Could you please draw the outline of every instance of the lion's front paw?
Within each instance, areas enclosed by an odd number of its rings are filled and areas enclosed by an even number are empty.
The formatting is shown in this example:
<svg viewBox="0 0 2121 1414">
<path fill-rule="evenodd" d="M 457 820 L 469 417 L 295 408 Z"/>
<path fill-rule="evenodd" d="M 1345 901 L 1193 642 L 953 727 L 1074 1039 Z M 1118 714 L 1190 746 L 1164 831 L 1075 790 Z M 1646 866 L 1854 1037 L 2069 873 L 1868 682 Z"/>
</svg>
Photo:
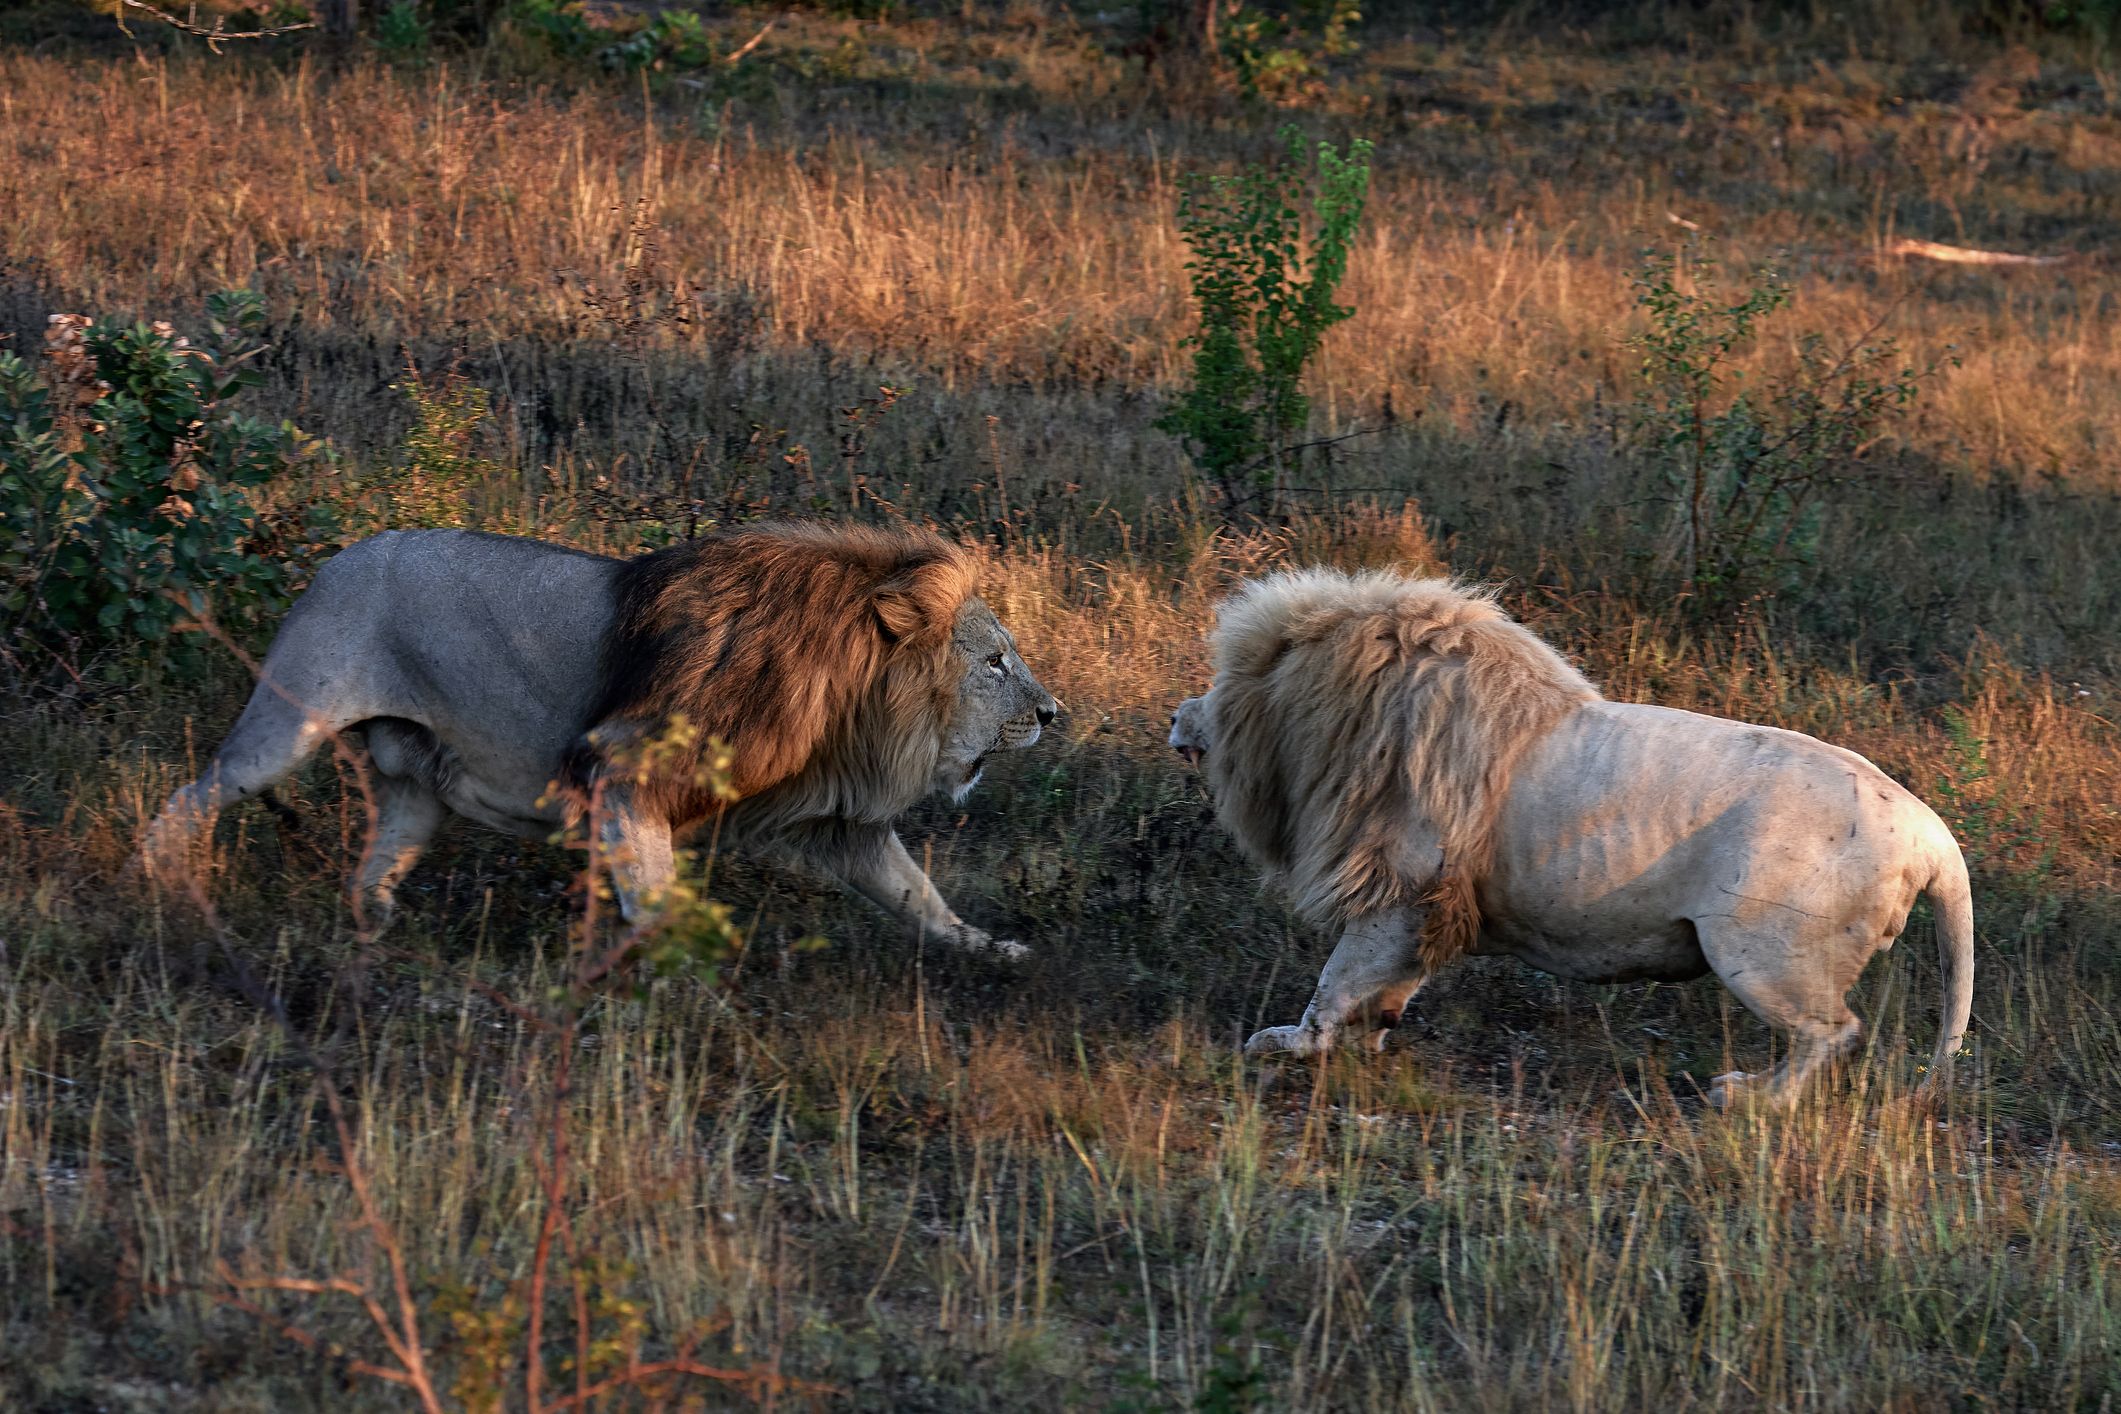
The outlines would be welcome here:
<svg viewBox="0 0 2121 1414">
<path fill-rule="evenodd" d="M 1307 1054 L 1316 1049 L 1316 1037 L 1300 1026 L 1280 1026 L 1259 1031 L 1247 1040 L 1242 1051 L 1246 1057 L 1253 1058 L 1280 1053 Z"/>
<path fill-rule="evenodd" d="M 1013 940 L 997 939 L 984 931 L 970 925 L 960 924 L 950 935 L 950 943 L 964 951 L 981 953 L 1013 961 L 1027 958 L 1032 951 L 1026 946 Z"/>
</svg>

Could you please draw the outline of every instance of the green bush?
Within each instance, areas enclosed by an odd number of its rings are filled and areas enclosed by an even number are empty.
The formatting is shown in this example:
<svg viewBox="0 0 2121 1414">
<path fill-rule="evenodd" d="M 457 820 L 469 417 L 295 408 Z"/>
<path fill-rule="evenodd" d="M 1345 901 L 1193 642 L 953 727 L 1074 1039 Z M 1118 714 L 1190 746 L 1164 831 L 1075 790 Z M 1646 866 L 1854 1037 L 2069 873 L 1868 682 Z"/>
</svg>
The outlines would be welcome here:
<svg viewBox="0 0 2121 1414">
<path fill-rule="evenodd" d="M 1247 97 L 1289 105 L 1324 97 L 1327 60 L 1353 54 L 1358 47 L 1351 30 L 1361 20 L 1360 0 L 1282 0 L 1278 3 L 1251 3 L 1247 0 L 1137 0 L 1129 21 L 1118 30 L 1128 54 L 1139 55 L 1175 74 L 1211 78 L 1219 88 L 1233 85 Z"/>
<path fill-rule="evenodd" d="M 631 32 L 602 30 L 590 24 L 581 0 L 514 0 L 506 12 L 510 26 L 559 59 L 578 60 L 592 56 L 605 71 L 686 70 L 712 67 L 720 57 L 720 47 L 695 11 L 666 8 L 635 22 Z"/>
<path fill-rule="evenodd" d="M 410 59 L 425 55 L 432 45 L 432 27 L 429 16 L 418 0 L 395 0 L 378 14 L 373 35 L 378 46 L 394 57 Z"/>
<path fill-rule="evenodd" d="M 437 377 L 424 375 L 413 366 L 392 389 L 405 395 L 413 406 L 414 423 L 404 438 L 402 463 L 377 475 L 363 487 L 370 507 L 379 502 L 382 522 L 392 528 L 456 528 L 469 522 L 469 499 L 481 485 L 507 479 L 511 469 L 479 452 L 479 444 L 492 416 L 490 393 L 452 369 Z"/>
<path fill-rule="evenodd" d="M 276 427 L 231 411 L 229 403 L 258 377 L 248 365 L 262 350 L 263 302 L 254 292 L 237 291 L 208 299 L 211 345 L 196 346 L 165 323 L 101 326 L 80 315 L 52 316 L 41 365 L 0 352 L 0 619 L 18 652 L 50 664 L 109 649 L 149 645 L 154 656 L 182 669 L 197 666 L 202 646 L 169 639 L 179 623 L 204 612 L 235 631 L 285 607 L 307 560 L 332 529 L 328 510 L 308 505 L 269 515 L 257 492 L 299 470 L 330 470 L 329 451 L 288 423 Z"/>
<path fill-rule="evenodd" d="M 697 13 L 663 9 L 633 35 L 600 51 L 599 61 L 606 69 L 626 71 L 663 68 L 694 69 L 713 64 L 718 51 Z"/>
<path fill-rule="evenodd" d="M 1816 331 L 1797 334 L 1792 366 L 1751 382 L 1733 357 L 1756 340 L 1763 322 L 1790 304 L 1791 290 L 1772 269 L 1738 292 L 1724 289 L 1714 263 L 1697 255 L 1684 277 L 1674 255 L 1651 254 L 1634 278 L 1638 305 L 1648 316 L 1648 328 L 1629 342 L 1642 355 L 1627 430 L 1634 452 L 1665 485 L 1675 509 L 1664 556 L 1697 606 L 1715 611 L 1782 588 L 1813 555 L 1826 491 L 1847 481 L 1939 369 L 1903 368 L 1895 341 L 1876 337 L 1876 326 L 1838 350 Z"/>
<path fill-rule="evenodd" d="M 1285 157 L 1273 164 L 1248 166 L 1239 176 L 1189 177 L 1182 183 L 1178 223 L 1194 258 L 1188 264 L 1201 327 L 1187 342 L 1194 351 L 1193 381 L 1156 426 L 1181 438 L 1199 467 L 1220 487 L 1229 506 L 1245 505 L 1285 484 L 1287 441 L 1307 425 L 1310 403 L 1299 386 L 1326 330 L 1354 312 L 1333 302 L 1368 195 L 1371 143 L 1357 138 L 1343 155 L 1323 141 L 1309 154 L 1301 132 L 1284 128 Z M 1290 197 L 1309 190 L 1315 225 L 1306 257 L 1303 250 L 1303 216 Z"/>
<path fill-rule="evenodd" d="M 1324 77 L 1322 59 L 1349 54 L 1357 48 L 1348 31 L 1362 16 L 1356 0 L 1298 0 L 1295 4 L 1266 8 L 1248 4 L 1237 7 L 1222 25 L 1219 38 L 1220 55 L 1246 95 L 1286 103 L 1317 96 Z"/>
<path fill-rule="evenodd" d="M 562 59 L 580 58 L 596 50 L 599 37 L 586 18 L 581 0 L 515 0 L 504 13 L 506 22 L 541 48 Z"/>
</svg>

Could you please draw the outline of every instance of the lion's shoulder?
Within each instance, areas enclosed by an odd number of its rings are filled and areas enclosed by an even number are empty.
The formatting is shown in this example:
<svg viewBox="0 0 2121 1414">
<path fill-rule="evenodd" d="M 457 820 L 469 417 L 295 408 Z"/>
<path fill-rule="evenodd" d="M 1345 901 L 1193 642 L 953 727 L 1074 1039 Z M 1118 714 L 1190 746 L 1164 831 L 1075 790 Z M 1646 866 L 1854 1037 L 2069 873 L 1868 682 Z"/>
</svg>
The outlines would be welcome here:
<svg viewBox="0 0 2121 1414">
<path fill-rule="evenodd" d="M 976 588 L 977 562 L 968 551 L 927 530 L 791 520 L 724 531 L 626 561 L 616 572 L 614 622 L 603 648 L 601 685 L 584 730 L 659 723 L 683 714 L 703 747 L 710 736 L 730 745 L 739 793 L 755 797 L 792 781 L 850 735 L 907 737 L 934 730 L 948 703 L 936 690 L 879 691 L 886 676 L 940 679 L 949 655 L 950 628 Z M 580 781 L 596 764 L 596 752 L 586 742 L 570 758 L 570 774 Z M 673 810 L 683 815 L 696 807 L 676 799 Z M 880 741 L 871 755 L 889 755 Z"/>
</svg>

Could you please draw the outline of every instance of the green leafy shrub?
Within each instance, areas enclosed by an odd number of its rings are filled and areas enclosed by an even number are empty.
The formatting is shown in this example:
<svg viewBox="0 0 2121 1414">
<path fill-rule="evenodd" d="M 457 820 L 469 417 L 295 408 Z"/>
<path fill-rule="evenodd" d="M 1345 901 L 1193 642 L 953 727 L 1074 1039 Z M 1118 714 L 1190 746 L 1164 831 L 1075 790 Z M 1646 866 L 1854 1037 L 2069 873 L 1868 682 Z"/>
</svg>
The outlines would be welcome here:
<svg viewBox="0 0 2121 1414">
<path fill-rule="evenodd" d="M 1265 8 L 1242 4 L 1228 17 L 1219 30 L 1219 52 L 1244 94 L 1286 104 L 1318 96 L 1324 78 L 1323 59 L 1350 54 L 1357 48 L 1349 32 L 1362 15 L 1356 0 L 1300 0 L 1294 4 Z"/>
<path fill-rule="evenodd" d="M 414 366 L 392 387 L 412 402 L 415 423 L 404 438 L 401 464 L 381 474 L 371 486 L 382 496 L 381 520 L 392 528 L 434 528 L 466 525 L 471 493 L 485 481 L 509 475 L 509 468 L 479 452 L 481 434 L 492 416 L 489 391 L 452 370 L 437 377 L 423 374 Z"/>
<path fill-rule="evenodd" d="M 417 0 L 395 0 L 379 12 L 374 29 L 375 43 L 387 53 L 399 58 L 415 58 L 426 54 L 432 44 L 432 26 L 427 12 Z"/>
<path fill-rule="evenodd" d="M 1302 376 L 1328 329 L 1354 312 L 1333 302 L 1366 203 L 1372 145 L 1357 138 L 1343 154 L 1323 141 L 1309 154 L 1302 134 L 1292 126 L 1284 130 L 1285 155 L 1273 164 L 1249 166 L 1237 176 L 1187 177 L 1180 188 L 1179 226 L 1193 257 L 1187 264 L 1201 327 L 1187 342 L 1194 352 L 1193 380 L 1156 426 L 1183 439 L 1190 455 L 1234 507 L 1284 485 L 1288 439 L 1307 425 L 1310 403 L 1301 390 Z M 1302 214 L 1291 198 L 1308 191 L 1315 226 L 1305 253 Z"/>
<path fill-rule="evenodd" d="M 1235 87 L 1246 96 L 1286 105 L 1313 100 L 1324 95 L 1327 60 L 1356 52 L 1353 28 L 1361 19 L 1359 0 L 1284 0 L 1280 3 L 1249 3 L 1245 0 L 1136 0 L 1130 23 L 1124 26 L 1125 53 L 1145 58 L 1153 69 L 1175 76 L 1206 77 L 1218 88 Z"/>
<path fill-rule="evenodd" d="M 630 21 L 634 28 L 600 29 L 590 24 L 581 0 L 515 0 L 505 14 L 510 27 L 553 56 L 571 61 L 594 57 L 600 67 L 615 72 L 673 69 L 701 69 L 715 65 L 721 56 L 721 47 L 695 11 L 676 9 L 659 10 L 644 21 Z"/>
<path fill-rule="evenodd" d="M 258 493 L 299 471 L 331 471 L 329 451 L 288 423 L 275 426 L 236 413 L 228 405 L 258 378 L 249 365 L 262 350 L 263 301 L 254 291 L 236 291 L 208 299 L 211 344 L 196 346 L 166 323 L 101 326 L 78 314 L 52 316 L 40 365 L 0 352 L 0 620 L 20 650 L 57 662 L 114 646 L 156 645 L 157 656 L 187 670 L 201 661 L 198 647 L 169 639 L 186 618 L 210 611 L 224 627 L 238 630 L 284 608 L 311 555 L 333 529 L 329 508 L 302 504 L 272 510 Z"/>
<path fill-rule="evenodd" d="M 667 68 L 690 69 L 708 66 L 718 58 L 718 50 L 698 14 L 690 11 L 666 10 L 657 12 L 647 24 L 628 38 L 601 50 L 598 57 L 604 68 L 624 71 Z"/>
<path fill-rule="evenodd" d="M 507 26 L 526 37 L 534 45 L 562 59 L 580 58 L 596 52 L 600 36 L 587 20 L 581 0 L 514 0 L 505 13 Z"/>
<path fill-rule="evenodd" d="M 1938 370 L 1903 367 L 1894 340 L 1875 338 L 1876 326 L 1838 350 L 1816 331 L 1797 335 L 1792 365 L 1751 383 L 1733 357 L 1755 341 L 1765 320 L 1790 304 L 1792 291 L 1771 269 L 1742 291 L 1725 290 L 1713 262 L 1697 256 L 1684 279 L 1675 256 L 1652 253 L 1634 278 L 1638 305 L 1648 316 L 1648 328 L 1629 342 L 1642 356 L 1627 428 L 1634 449 L 1665 481 L 1675 506 L 1666 559 L 1677 568 L 1682 587 L 1701 606 L 1716 610 L 1782 587 L 1815 550 L 1823 493 L 1846 481 Z"/>
</svg>

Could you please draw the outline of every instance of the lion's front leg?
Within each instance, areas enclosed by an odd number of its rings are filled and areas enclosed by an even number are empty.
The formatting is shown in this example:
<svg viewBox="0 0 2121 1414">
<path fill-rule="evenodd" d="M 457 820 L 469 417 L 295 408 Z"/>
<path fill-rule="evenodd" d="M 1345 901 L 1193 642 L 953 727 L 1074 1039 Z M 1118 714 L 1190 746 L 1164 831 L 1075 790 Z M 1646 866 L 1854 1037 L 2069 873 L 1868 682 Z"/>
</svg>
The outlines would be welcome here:
<svg viewBox="0 0 2121 1414">
<path fill-rule="evenodd" d="M 923 935 L 969 951 L 993 952 L 1012 959 L 1027 956 L 1030 950 L 1017 942 L 997 940 L 959 917 L 888 826 L 849 823 L 820 842 L 815 861 L 887 913 Z"/>
<path fill-rule="evenodd" d="M 1354 1031 L 1373 1050 L 1382 1050 L 1385 1037 L 1422 981 L 1418 945 L 1421 916 L 1420 910 L 1391 910 L 1350 924 L 1327 963 L 1303 1019 L 1297 1025 L 1269 1028 L 1256 1033 L 1245 1043 L 1245 1055 L 1255 1057 L 1278 1053 L 1309 1055 L 1331 1050 L 1343 1031 Z"/>
<path fill-rule="evenodd" d="M 597 832 L 603 861 L 609 869 L 621 913 L 627 923 L 638 926 L 648 921 L 658 897 L 676 880 L 672 833 L 667 819 L 637 809 L 630 791 L 614 782 L 605 786 Z"/>
</svg>

